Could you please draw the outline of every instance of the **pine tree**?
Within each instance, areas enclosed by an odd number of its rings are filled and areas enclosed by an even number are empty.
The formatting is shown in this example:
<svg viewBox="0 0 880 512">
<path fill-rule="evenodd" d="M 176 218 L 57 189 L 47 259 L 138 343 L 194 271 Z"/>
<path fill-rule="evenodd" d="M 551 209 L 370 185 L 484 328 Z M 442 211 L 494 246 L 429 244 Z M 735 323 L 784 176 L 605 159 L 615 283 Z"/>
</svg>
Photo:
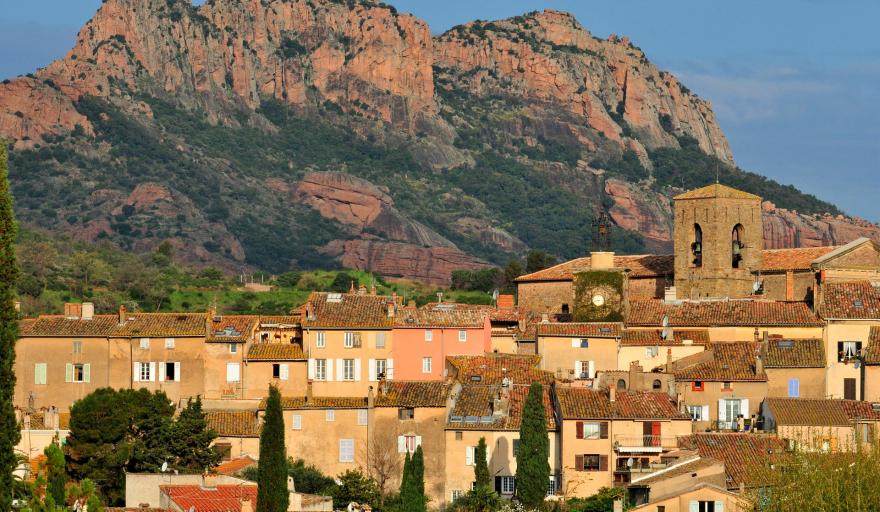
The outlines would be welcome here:
<svg viewBox="0 0 880 512">
<path fill-rule="evenodd" d="M 474 458 L 475 486 L 478 487 L 483 486 L 491 488 L 492 484 L 487 462 L 487 447 L 485 438 L 481 436 L 475 451 Z"/>
<path fill-rule="evenodd" d="M 20 438 L 13 403 L 13 396 L 15 384 L 14 364 L 15 354 L 15 345 L 18 335 L 18 314 L 15 308 L 15 288 L 18 275 L 18 269 L 15 257 L 15 242 L 17 229 L 14 217 L 11 192 L 8 177 L 6 144 L 0 141 L 0 510 L 10 510 L 14 484 L 13 473 L 17 464 L 14 450 Z"/>
<path fill-rule="evenodd" d="M 540 383 L 532 383 L 523 410 L 523 416 L 520 427 L 520 443 L 518 452 L 516 456 L 517 463 L 516 478 L 516 493 L 521 502 L 526 506 L 536 508 L 541 505 L 546 495 L 550 475 L 549 458 L 549 440 L 547 432 L 543 387 Z"/>
<path fill-rule="evenodd" d="M 270 385 L 263 425 L 261 430 L 258 469 L 258 479 L 257 512 L 286 512 L 289 504 L 289 492 L 287 486 L 287 462 L 284 435 L 284 423 L 281 404 L 281 397 L 278 388 Z"/>
<path fill-rule="evenodd" d="M 194 473 L 201 473 L 217 465 L 220 460 L 220 454 L 210 445 L 216 437 L 216 433 L 208 428 L 207 420 L 202 408 L 201 396 L 197 396 L 195 400 L 189 399 L 186 406 L 182 411 L 172 427 L 172 436 L 171 453 L 174 458 L 174 467 L 179 470 Z"/>
<path fill-rule="evenodd" d="M 50 445 L 45 448 L 44 453 L 47 458 L 46 464 L 47 476 L 47 494 L 51 495 L 56 503 L 65 503 L 65 487 L 67 479 L 64 454 L 57 442 L 53 441 Z"/>
</svg>

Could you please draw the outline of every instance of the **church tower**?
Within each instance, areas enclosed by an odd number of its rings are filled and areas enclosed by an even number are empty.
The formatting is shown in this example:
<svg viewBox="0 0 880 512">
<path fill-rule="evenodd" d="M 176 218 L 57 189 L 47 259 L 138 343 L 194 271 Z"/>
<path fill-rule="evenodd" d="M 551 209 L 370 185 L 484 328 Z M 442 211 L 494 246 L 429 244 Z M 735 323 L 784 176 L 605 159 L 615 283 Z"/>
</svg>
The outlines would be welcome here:
<svg viewBox="0 0 880 512">
<path fill-rule="evenodd" d="M 761 197 L 716 183 L 675 196 L 674 253 L 675 279 L 677 299 L 690 299 L 730 297 L 743 297 L 753 293 L 754 273 L 760 270 L 762 261 L 763 235 Z"/>
</svg>

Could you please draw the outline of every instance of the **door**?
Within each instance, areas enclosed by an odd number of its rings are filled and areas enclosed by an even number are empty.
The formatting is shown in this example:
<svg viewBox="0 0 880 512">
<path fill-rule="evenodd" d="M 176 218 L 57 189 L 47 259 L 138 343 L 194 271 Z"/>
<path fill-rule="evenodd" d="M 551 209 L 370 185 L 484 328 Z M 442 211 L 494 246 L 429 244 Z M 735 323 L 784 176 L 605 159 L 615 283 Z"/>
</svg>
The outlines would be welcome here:
<svg viewBox="0 0 880 512">
<path fill-rule="evenodd" d="M 851 400 L 856 400 L 856 378 L 844 378 L 844 399 Z"/>
</svg>

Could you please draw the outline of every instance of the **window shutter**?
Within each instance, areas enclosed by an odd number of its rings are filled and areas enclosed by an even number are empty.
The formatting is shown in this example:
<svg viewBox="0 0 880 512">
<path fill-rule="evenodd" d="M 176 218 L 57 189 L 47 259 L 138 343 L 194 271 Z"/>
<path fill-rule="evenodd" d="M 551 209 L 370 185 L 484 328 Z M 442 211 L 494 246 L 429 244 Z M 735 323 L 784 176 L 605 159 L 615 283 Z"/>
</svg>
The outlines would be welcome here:
<svg viewBox="0 0 880 512">
<path fill-rule="evenodd" d="M 576 423 L 576 438 L 579 439 L 583 439 L 584 437 L 584 428 L 583 422 L 579 421 L 577 422 Z"/>
<path fill-rule="evenodd" d="M 576 360 L 574 363 L 574 369 L 575 379 L 579 379 L 581 376 L 581 361 Z"/>
<path fill-rule="evenodd" d="M 35 384 L 46 384 L 47 380 L 47 363 L 35 363 Z"/>
<path fill-rule="evenodd" d="M 741 399 L 740 403 L 741 409 L 740 408 L 742 414 L 744 418 L 748 418 L 750 417 L 749 408 L 749 400 L 747 399 Z"/>
<path fill-rule="evenodd" d="M 294 414 L 292 417 L 292 429 L 295 430 L 301 430 L 302 428 L 302 416 L 298 414 Z"/>
<path fill-rule="evenodd" d="M 406 441 L 405 436 L 400 435 L 399 437 L 398 435 L 398 453 L 405 453 L 406 451 Z"/>
<path fill-rule="evenodd" d="M 608 471 L 608 461 L 609 459 L 607 455 L 600 455 L 599 460 L 599 471 Z"/>
<path fill-rule="evenodd" d="M 795 378 L 791 378 L 793 379 L 789 379 L 789 384 L 788 397 L 799 397 L 799 379 Z"/>
<path fill-rule="evenodd" d="M 704 421 L 708 421 L 709 419 L 709 406 L 707 405 L 703 405 L 702 407 L 702 411 L 701 420 Z"/>
<path fill-rule="evenodd" d="M 326 381 L 333 381 L 334 371 L 333 373 L 334 359 L 325 359 L 325 367 Z"/>
<path fill-rule="evenodd" d="M 714 504 L 716 504 L 714 508 L 715 512 L 724 512 L 724 502 L 720 500 L 716 500 Z"/>
<path fill-rule="evenodd" d="M 310 381 L 315 379 L 315 360 L 310 358 L 307 363 L 307 377 Z"/>
<path fill-rule="evenodd" d="M 572 338 L 571 341 L 571 347 L 574 348 L 579 348 L 580 346 L 580 339 L 578 338 Z"/>
<path fill-rule="evenodd" d="M 417 447 L 421 446 L 422 442 L 422 436 L 415 436 L 415 446 Z"/>
<path fill-rule="evenodd" d="M 606 421 L 602 421 L 604 422 L 600 422 L 600 438 L 603 439 L 608 439 L 608 437 L 609 423 Z"/>
<path fill-rule="evenodd" d="M 392 358 L 388 358 L 386 364 L 386 380 L 391 380 L 393 379 L 394 361 Z"/>
<path fill-rule="evenodd" d="M 582 455 L 575 455 L 575 469 L 578 471 L 583 471 L 584 469 L 584 456 Z"/>
<path fill-rule="evenodd" d="M 289 376 L 289 368 L 288 364 L 281 364 L 280 367 L 280 379 L 283 380 L 288 380 Z"/>
<path fill-rule="evenodd" d="M 373 382 L 377 380 L 376 360 L 371 357 L 368 361 L 368 381 Z"/>
<path fill-rule="evenodd" d="M 90 365 L 91 364 L 87 363 L 83 365 L 83 382 L 87 382 L 86 383 L 90 382 Z"/>
<path fill-rule="evenodd" d="M 181 363 L 179 362 L 175 362 L 174 365 L 174 374 L 175 376 L 174 381 L 176 382 L 180 382 L 181 378 Z"/>
<path fill-rule="evenodd" d="M 133 382 L 140 382 L 140 380 L 139 363 L 134 363 L 133 366 Z M 66 381 L 70 383 L 70 380 Z M 70 366 L 72 365 L 67 365 Z"/>
<path fill-rule="evenodd" d="M 474 465 L 475 454 L 474 453 L 474 447 L 470 446 L 466 447 L 466 465 L 470 466 Z"/>
<path fill-rule="evenodd" d="M 593 379 L 595 376 L 595 369 L 594 360 L 593 362 L 592 360 L 588 362 L 588 378 Z"/>
<path fill-rule="evenodd" d="M 727 419 L 726 414 L 725 400 L 723 399 L 719 399 L 718 404 L 718 421 L 722 422 L 724 421 L 728 421 L 728 417 Z"/>
<path fill-rule="evenodd" d="M 340 380 L 344 380 L 345 375 L 344 372 L 344 360 L 341 358 L 335 360 L 336 362 L 336 371 L 337 379 Z"/>
<path fill-rule="evenodd" d="M 166 363 L 162 362 L 159 365 L 159 376 L 158 378 L 159 382 L 164 382 L 166 379 L 166 373 L 165 364 Z"/>
<path fill-rule="evenodd" d="M 501 494 L 501 478 L 503 478 L 499 476 L 495 476 L 494 481 L 494 485 L 496 493 Z"/>
<path fill-rule="evenodd" d="M 361 375 L 362 363 L 361 359 L 358 358 L 354 360 L 354 380 L 356 381 L 360 381 L 361 379 Z"/>
<path fill-rule="evenodd" d="M 150 381 L 152 382 L 156 380 L 156 364 L 155 362 L 151 362 L 149 363 L 150 371 Z"/>
<path fill-rule="evenodd" d="M 695 500 L 690 500 L 689 503 L 689 512 L 699 512 L 699 502 Z"/>
</svg>

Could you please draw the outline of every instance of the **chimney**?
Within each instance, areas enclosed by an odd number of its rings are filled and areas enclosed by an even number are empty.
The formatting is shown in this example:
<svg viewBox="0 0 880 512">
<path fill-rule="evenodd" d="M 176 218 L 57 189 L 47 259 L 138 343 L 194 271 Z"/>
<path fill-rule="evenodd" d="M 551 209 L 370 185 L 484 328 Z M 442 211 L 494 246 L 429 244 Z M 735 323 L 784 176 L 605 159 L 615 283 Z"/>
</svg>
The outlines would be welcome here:
<svg viewBox="0 0 880 512">
<path fill-rule="evenodd" d="M 630 363 L 628 379 L 628 389 L 641 389 L 641 383 L 636 381 L 639 379 L 641 371 L 641 367 L 639 366 L 638 361 L 632 361 Z"/>
<path fill-rule="evenodd" d="M 82 307 L 81 304 L 75 303 L 65 303 L 64 308 L 64 314 L 67 319 L 79 319 L 81 316 Z"/>
<path fill-rule="evenodd" d="M 761 344 L 759 348 L 756 353 L 755 360 L 755 371 L 756 375 L 761 375 L 764 371 L 763 356 L 764 344 Z"/>
<path fill-rule="evenodd" d="M 402 304 L 402 298 L 398 296 L 396 292 L 392 291 L 391 297 L 392 303 L 396 304 L 394 305 Z"/>
<path fill-rule="evenodd" d="M 542 313 L 541 318 L 541 323 L 549 323 L 549 314 L 547 313 Z"/>
<path fill-rule="evenodd" d="M 671 372 L 672 368 L 673 361 L 672 352 L 671 348 L 668 348 L 667 351 L 666 372 Z"/>
<path fill-rule="evenodd" d="M 351 279 L 350 284 L 351 282 L 349 292 L 350 294 L 354 294 L 356 292 L 355 287 L 354 280 L 352 280 Z"/>
<path fill-rule="evenodd" d="M 314 320 L 314 309 L 313 304 L 311 301 L 307 301 L 305 305 L 305 309 L 306 317 L 307 320 Z"/>
<path fill-rule="evenodd" d="M 387 312 L 387 317 L 390 318 L 394 318 L 396 305 L 394 301 L 393 301 L 386 304 Z M 393 298 L 396 299 L 396 297 Z"/>
<path fill-rule="evenodd" d="M 613 502 L 613 512 L 623 512 L 623 501 L 620 499 L 615 499 Z"/>
<path fill-rule="evenodd" d="M 416 301 L 412 299 L 408 301 L 408 303 L 407 307 L 411 309 L 416 309 Z"/>
<path fill-rule="evenodd" d="M 249 496 L 242 495 L 241 500 L 241 512 L 254 512 L 254 510 Z M 292 480 L 292 478 L 288 477 L 289 480 Z"/>
<path fill-rule="evenodd" d="M 617 386 L 612 383 L 609 387 L 609 401 L 613 403 L 616 401 L 616 387 Z"/>
<path fill-rule="evenodd" d="M 614 252 L 596 251 L 591 252 L 591 270 L 605 270 L 614 268 Z"/>
<path fill-rule="evenodd" d="M 292 476 L 288 476 L 287 479 L 287 487 L 289 492 L 291 493 L 295 493 L 295 485 L 294 480 Z"/>
<path fill-rule="evenodd" d="M 377 289 L 375 285 L 376 284 L 371 284 L 370 291 L 370 295 L 375 296 L 377 293 Z"/>
<path fill-rule="evenodd" d="M 683 395 L 679 392 L 676 396 L 676 403 L 678 406 L 679 410 L 682 414 L 686 412 L 686 406 L 683 399 Z"/>
<path fill-rule="evenodd" d="M 367 294 L 367 289 L 365 285 L 363 284 L 361 284 L 357 291 L 358 295 L 362 295 L 362 296 Z"/>
<path fill-rule="evenodd" d="M 124 325 L 127 319 L 127 317 L 126 308 L 124 304 L 120 304 L 118 310 L 118 325 Z"/>
<path fill-rule="evenodd" d="M 202 489 L 217 489 L 217 483 L 218 479 L 216 474 L 212 473 L 204 473 L 203 476 Z"/>
<path fill-rule="evenodd" d="M 514 307 L 514 296 L 509 294 L 502 294 L 497 297 L 496 304 L 497 308 L 502 309 L 509 309 Z"/>
<path fill-rule="evenodd" d="M 82 320 L 92 320 L 94 316 L 94 303 L 90 302 L 83 302 L 81 308 L 81 316 Z"/>
</svg>

